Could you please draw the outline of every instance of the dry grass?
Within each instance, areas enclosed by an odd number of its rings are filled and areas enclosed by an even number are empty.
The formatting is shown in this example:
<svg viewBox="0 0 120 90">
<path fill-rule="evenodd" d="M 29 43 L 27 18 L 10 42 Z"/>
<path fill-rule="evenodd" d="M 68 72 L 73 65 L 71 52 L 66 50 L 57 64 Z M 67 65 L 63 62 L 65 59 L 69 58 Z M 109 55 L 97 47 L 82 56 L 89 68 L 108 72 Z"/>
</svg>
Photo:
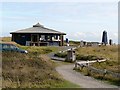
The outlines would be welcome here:
<svg viewBox="0 0 120 90">
<path fill-rule="evenodd" d="M 55 64 L 45 55 L 37 55 L 37 56 L 34 54 L 26 54 L 16 53 L 4 52 L 2 55 L 2 80 L 3 78 L 2 82 L 3 88 L 48 88 L 63 87 L 75 87 L 73 88 L 80 87 L 76 85 L 67 81 L 63 80 L 56 71 L 55 68 Z"/>
<path fill-rule="evenodd" d="M 119 67 L 118 58 L 118 46 L 117 45 L 115 46 L 109 46 L 95 47 L 88 47 L 80 48 L 77 50 L 77 54 L 82 55 L 92 55 L 105 58 L 106 59 L 108 60 L 105 62 L 101 62 L 100 64 L 98 63 L 94 63 L 93 66 L 97 68 L 104 69 L 105 69 L 105 68 L 114 72 L 119 72 L 118 67 Z"/>
<path fill-rule="evenodd" d="M 10 88 L 16 87 L 14 88 L 22 87 L 20 88 L 25 87 L 23 88 L 30 87 L 28 88 L 33 87 L 40 87 L 38 88 L 43 87 L 41 88 L 45 87 L 47 87 L 54 86 L 58 81 L 58 85 L 61 81 L 62 83 L 62 79 L 58 77 L 54 68 L 54 66 L 52 62 L 47 57 L 43 55 L 37 56 L 37 57 L 33 55 L 31 56 L 25 54 L 15 53 L 3 53 L 3 57 L 2 68 L 3 86 L 5 88 L 9 87 Z"/>
<path fill-rule="evenodd" d="M 69 41 L 69 45 L 72 46 L 79 46 L 80 44 L 80 42 L 78 41 Z M 64 46 L 67 46 L 66 42 L 64 40 Z"/>
<path fill-rule="evenodd" d="M 94 55 L 99 57 L 103 57 L 110 60 L 114 61 L 118 61 L 118 46 L 117 45 L 115 46 L 108 46 L 94 47 L 88 47 L 80 48 L 77 50 L 77 54 L 84 55 Z"/>
<path fill-rule="evenodd" d="M 106 62 L 102 62 L 98 63 L 98 62 L 92 64 L 93 67 L 100 69 L 106 69 L 113 72 L 119 73 L 120 71 L 119 69 L 120 65 L 118 61 L 119 57 L 118 59 L 118 50 L 119 50 L 117 45 L 113 46 L 109 46 L 93 47 L 86 47 L 77 49 L 76 51 L 78 55 L 93 55 L 98 57 L 102 57 L 108 60 Z M 81 72 L 85 74 L 83 75 L 89 75 L 95 78 L 111 82 L 111 83 L 119 86 L 118 81 L 119 83 L 120 79 L 117 78 L 117 79 L 114 78 L 110 75 L 103 76 L 103 75 L 96 73 L 92 73 L 91 71 L 91 73 L 86 69 L 88 68 L 83 68 L 82 70 L 80 69 L 76 70 Z"/>
<path fill-rule="evenodd" d="M 6 43 L 13 44 L 22 49 L 24 49 L 28 51 L 30 53 L 37 54 L 35 53 L 42 54 L 47 54 L 48 53 L 57 51 L 61 49 L 60 47 L 50 46 L 39 46 L 41 47 L 35 46 L 22 46 L 12 41 L 11 42 L 11 37 L 0 37 L 1 43 Z"/>
<path fill-rule="evenodd" d="M 47 46 L 39 46 L 41 47 L 35 46 L 18 46 L 18 47 L 28 51 L 29 53 L 34 54 L 45 54 L 53 52 L 60 50 L 59 49 L 58 47 L 50 46 L 45 47 Z"/>
<path fill-rule="evenodd" d="M 45 46 L 40 47 L 26 46 L 22 46 L 14 42 L 11 42 L 11 38 L 9 37 L 4 37 L 4 38 L 0 38 L 1 39 L 2 39 L 2 43 L 11 43 L 23 49 L 28 50 L 29 53 L 28 54 L 24 54 L 12 52 L 13 53 L 9 52 L 0 53 L 0 54 L 2 57 L 2 82 L 3 88 L 53 88 L 57 87 L 58 88 L 62 88 L 67 87 L 67 88 L 71 87 L 78 88 L 79 86 L 64 80 L 59 75 L 56 71 L 55 68 L 55 63 L 52 62 L 45 54 L 52 52 L 58 51 L 58 50 L 62 48 L 54 47 L 43 47 Z"/>
<path fill-rule="evenodd" d="M 108 59 L 108 61 L 107 62 L 103 62 L 99 64 L 98 63 L 94 63 L 93 66 L 97 68 L 104 69 L 105 69 L 105 68 L 114 72 L 119 72 L 118 67 L 119 67 L 118 56 L 118 46 L 117 45 L 115 46 L 109 46 L 95 47 L 94 48 L 92 47 L 79 48 L 77 51 L 77 53 L 81 55 L 81 54 L 84 55 L 94 55 L 100 57 L 102 57 Z"/>
<path fill-rule="evenodd" d="M 5 42 L 11 42 L 11 37 L 0 37 L 0 41 Z"/>
</svg>

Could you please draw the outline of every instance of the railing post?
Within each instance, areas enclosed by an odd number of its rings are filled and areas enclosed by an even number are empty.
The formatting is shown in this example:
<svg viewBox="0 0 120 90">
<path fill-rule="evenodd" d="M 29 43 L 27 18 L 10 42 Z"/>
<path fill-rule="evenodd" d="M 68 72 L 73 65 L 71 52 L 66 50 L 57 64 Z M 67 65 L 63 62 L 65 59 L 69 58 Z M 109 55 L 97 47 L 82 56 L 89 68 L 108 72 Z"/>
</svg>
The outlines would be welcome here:
<svg viewBox="0 0 120 90">
<path fill-rule="evenodd" d="M 75 60 L 75 68 L 77 68 L 77 60 Z"/>
</svg>

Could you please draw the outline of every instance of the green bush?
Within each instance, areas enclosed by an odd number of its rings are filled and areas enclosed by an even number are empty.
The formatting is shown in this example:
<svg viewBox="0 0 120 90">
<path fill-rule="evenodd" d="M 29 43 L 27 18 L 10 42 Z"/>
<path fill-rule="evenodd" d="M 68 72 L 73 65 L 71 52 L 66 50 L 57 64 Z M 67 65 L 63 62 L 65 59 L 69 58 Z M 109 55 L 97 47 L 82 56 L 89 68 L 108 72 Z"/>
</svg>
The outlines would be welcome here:
<svg viewBox="0 0 120 90">
<path fill-rule="evenodd" d="M 79 60 L 86 60 L 84 61 L 89 60 L 95 60 L 99 59 L 99 60 L 104 58 L 100 57 L 98 57 L 94 55 L 81 55 L 77 54 L 76 59 Z"/>
<path fill-rule="evenodd" d="M 62 58 L 66 58 L 67 57 L 67 53 L 57 53 L 55 54 L 54 55 L 54 56 Z"/>
</svg>

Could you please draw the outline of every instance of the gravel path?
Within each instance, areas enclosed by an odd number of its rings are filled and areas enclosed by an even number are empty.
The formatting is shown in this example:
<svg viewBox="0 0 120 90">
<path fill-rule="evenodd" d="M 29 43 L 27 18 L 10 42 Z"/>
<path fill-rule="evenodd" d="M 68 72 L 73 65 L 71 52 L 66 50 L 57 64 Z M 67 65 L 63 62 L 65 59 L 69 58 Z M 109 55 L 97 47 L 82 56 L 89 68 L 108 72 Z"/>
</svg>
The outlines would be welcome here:
<svg viewBox="0 0 120 90">
<path fill-rule="evenodd" d="M 82 74 L 73 70 L 74 66 L 74 64 L 70 65 L 63 65 L 56 68 L 57 72 L 63 76 L 63 78 L 71 82 L 81 86 L 83 88 L 119 88 L 117 86 L 111 85 L 108 84 L 102 81 L 98 80 L 95 79 L 91 77 L 85 76 Z"/>
</svg>

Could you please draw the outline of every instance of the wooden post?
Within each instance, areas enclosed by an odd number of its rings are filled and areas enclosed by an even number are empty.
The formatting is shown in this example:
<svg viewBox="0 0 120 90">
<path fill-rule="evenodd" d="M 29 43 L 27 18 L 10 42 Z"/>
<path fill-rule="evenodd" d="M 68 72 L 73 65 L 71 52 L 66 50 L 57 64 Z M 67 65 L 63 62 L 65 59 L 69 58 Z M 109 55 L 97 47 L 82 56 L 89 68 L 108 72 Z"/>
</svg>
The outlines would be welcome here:
<svg viewBox="0 0 120 90">
<path fill-rule="evenodd" d="M 64 42 L 63 38 L 64 40 L 63 35 L 60 35 L 61 43 L 60 41 L 60 46 L 63 46 L 63 40 Z"/>
<path fill-rule="evenodd" d="M 10 41 L 14 41 L 14 36 L 16 35 L 12 34 L 12 40 Z"/>
<path fill-rule="evenodd" d="M 39 47 L 39 34 L 37 34 L 37 43 Z"/>
<path fill-rule="evenodd" d="M 75 68 L 77 68 L 77 60 L 75 60 Z"/>
<path fill-rule="evenodd" d="M 31 39 L 30 46 L 32 46 L 32 33 L 31 35 Z"/>
<path fill-rule="evenodd" d="M 32 41 L 32 33 L 31 35 L 31 43 Z"/>
</svg>

